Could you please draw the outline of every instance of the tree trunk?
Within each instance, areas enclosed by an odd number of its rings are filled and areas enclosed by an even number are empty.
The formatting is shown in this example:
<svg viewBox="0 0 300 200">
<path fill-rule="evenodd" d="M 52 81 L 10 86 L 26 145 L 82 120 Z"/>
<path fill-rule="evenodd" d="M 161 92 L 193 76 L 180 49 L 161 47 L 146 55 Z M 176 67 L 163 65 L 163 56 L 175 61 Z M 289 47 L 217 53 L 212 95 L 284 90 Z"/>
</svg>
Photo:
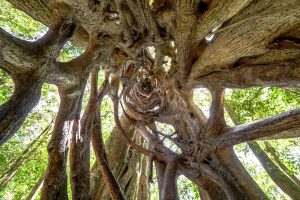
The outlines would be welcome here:
<svg viewBox="0 0 300 200">
<path fill-rule="evenodd" d="M 65 94 L 63 90 L 59 90 L 61 99 L 60 107 L 55 121 L 54 129 L 51 138 L 48 145 L 48 166 L 43 186 L 41 200 L 68 199 L 67 190 L 67 182 L 66 165 L 68 153 L 69 134 L 71 123 L 74 117 L 74 113 L 80 97 L 80 92 L 76 91 L 76 92 L 69 94 Z"/>
<path fill-rule="evenodd" d="M 108 161 L 110 166 L 112 166 L 112 171 L 114 175 L 119 183 L 122 190 L 124 194 L 127 199 L 132 199 L 143 200 L 136 198 L 140 195 L 138 189 L 140 184 L 148 185 L 147 180 L 141 179 L 146 182 L 139 182 L 140 180 L 141 174 L 146 173 L 142 171 L 145 167 L 146 162 L 142 162 L 143 156 L 131 151 L 129 147 L 119 135 L 119 130 L 116 126 L 112 132 L 106 143 L 107 155 Z M 92 174 L 94 175 L 93 180 L 94 180 L 92 192 L 94 200 L 106 200 L 110 199 L 108 191 L 107 184 L 105 181 L 98 168 L 94 166 Z M 122 127 L 126 130 L 129 137 L 133 137 L 135 134 L 133 127 L 129 124 L 128 120 L 123 116 L 121 119 Z M 135 139 L 140 143 L 142 139 Z M 146 198 L 150 198 L 147 195 Z"/>
<path fill-rule="evenodd" d="M 0 146 L 4 144 L 20 127 L 23 123 L 30 111 L 36 106 L 40 99 L 42 83 L 37 78 L 36 80 L 33 76 L 29 76 L 29 77 L 20 83 L 15 83 L 15 90 L 12 96 L 7 102 L 0 106 Z"/>
<path fill-rule="evenodd" d="M 80 118 L 82 104 L 82 100 L 86 83 L 85 79 L 82 88 L 81 93 L 77 103 L 76 108 L 73 124 L 72 131 L 72 136 L 70 148 L 70 178 L 72 193 L 72 198 L 76 200 L 80 200 L 82 199 L 87 200 L 91 200 L 90 187 L 90 130 L 86 123 L 88 119 L 86 117 L 86 112 L 81 121 Z M 82 126 L 78 125 L 81 123 Z"/>
<path fill-rule="evenodd" d="M 204 170 L 205 174 L 201 181 L 201 187 L 206 190 L 205 196 L 209 197 L 212 199 L 249 199 L 247 200 L 256 199 L 264 200 L 268 199 L 264 193 L 255 182 L 246 170 L 242 165 L 234 153 L 233 148 L 225 148 L 220 150 L 214 155 L 212 154 L 207 162 L 206 160 L 207 165 Z"/>
<path fill-rule="evenodd" d="M 44 179 L 45 174 L 42 174 L 41 176 L 30 192 L 26 198 L 26 200 L 35 200 L 35 199 L 42 187 Z"/>
<path fill-rule="evenodd" d="M 300 129 L 300 109 L 296 109 L 280 115 L 233 127 L 228 127 L 224 117 L 224 89 L 260 86 L 299 86 L 300 82 L 299 63 L 299 41 L 300 5 L 297 0 L 229 0 L 176 1 L 156 0 L 152 2 L 127 0 L 104 1 L 92 0 L 88 1 L 10 0 L 14 5 L 50 27 L 45 37 L 37 42 L 22 42 L 1 30 L 0 63 L 7 72 L 18 71 L 22 74 L 37 70 L 44 73 L 46 82 L 60 87 L 61 103 L 50 143 L 48 147 L 49 162 L 42 193 L 42 199 L 67 199 L 66 160 L 67 160 L 69 128 L 83 90 L 76 87 L 82 85 L 83 70 L 97 65 L 106 66 L 112 73 L 108 92 L 113 98 L 116 127 L 108 142 L 108 161 L 117 180 L 126 197 L 136 199 L 144 195 L 138 195 L 137 188 L 144 186 L 136 182 L 146 180 L 140 176 L 145 169 L 142 155 L 134 153 L 129 147 L 155 159 L 159 175 L 160 199 L 178 199 L 176 183 L 177 176 L 182 174 L 203 187 L 207 191 L 204 198 L 219 199 L 266 199 L 266 197 L 237 159 L 232 148 L 236 144 Z M 27 88 L 30 94 L 17 98 L 1 107 L 5 116 L 0 117 L 0 145 L 8 139 L 18 128 L 28 113 L 37 102 L 42 84 L 39 78 L 38 84 Z M 74 122 L 71 166 L 73 198 L 77 198 L 89 188 L 87 177 L 89 173 L 86 163 L 89 149 L 87 135 L 80 135 L 78 113 Z M 73 35 L 73 31 L 79 34 L 80 42 L 86 42 L 89 35 L 89 43 L 84 54 L 66 63 L 57 62 L 58 54 L 67 40 Z M 208 120 L 194 104 L 192 96 L 194 87 L 207 87 L 212 95 L 212 104 Z M 105 177 L 95 177 L 92 190 L 94 199 L 110 199 Z M 150 128 L 152 122 L 160 122 L 172 125 L 176 131 L 171 135 L 161 134 L 164 138 Z M 108 167 L 100 138 L 102 151 L 96 153 L 101 168 L 113 184 L 114 179 Z M 123 126 L 119 121 L 119 108 L 121 102 L 125 113 L 131 120 L 122 119 Z M 165 139 L 171 140 L 182 152 L 175 152 L 164 144 Z M 148 142 L 147 149 L 134 143 L 131 138 L 143 145 L 144 140 Z M 155 59 L 151 58 L 148 47 L 155 48 Z M 119 81 L 123 84 L 123 92 L 118 96 Z M 216 35 L 212 41 L 205 38 L 210 35 Z M 22 64 L 30 59 L 32 66 Z M 62 91 L 66 84 L 71 91 Z M 85 186 L 80 186 L 81 175 Z M 86 123 L 84 128 L 89 128 L 90 123 Z M 77 141 L 82 136 L 85 142 Z M 169 63 L 162 62 L 168 57 Z"/>
</svg>

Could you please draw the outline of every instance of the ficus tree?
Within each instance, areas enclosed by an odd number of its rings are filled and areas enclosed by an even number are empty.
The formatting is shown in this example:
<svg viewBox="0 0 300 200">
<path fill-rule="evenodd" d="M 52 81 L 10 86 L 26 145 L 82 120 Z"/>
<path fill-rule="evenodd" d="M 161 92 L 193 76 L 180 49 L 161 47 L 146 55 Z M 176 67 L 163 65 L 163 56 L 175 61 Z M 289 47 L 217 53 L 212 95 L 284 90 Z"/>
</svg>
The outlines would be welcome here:
<svg viewBox="0 0 300 200">
<path fill-rule="evenodd" d="M 41 38 L 34 41 L 26 41 L 15 37 L 2 29 L 0 31 L 0 67 L 7 72 L 14 82 L 15 87 L 13 95 L 0 108 L 0 145 L 6 143 L 18 130 L 31 110 L 36 106 L 40 99 L 42 86 L 46 83 L 54 85 L 58 88 L 60 103 L 48 147 L 48 167 L 44 177 L 41 199 L 68 199 L 66 165 L 70 148 L 70 170 L 72 194 L 72 199 L 91 199 L 96 197 L 90 191 L 96 191 L 91 186 L 90 158 L 91 142 L 102 178 L 111 199 L 147 199 L 147 182 L 152 180 L 154 167 L 156 171 L 160 199 L 179 199 L 177 188 L 177 179 L 181 174 L 200 187 L 201 199 L 268 199 L 245 169 L 233 151 L 233 145 L 254 140 L 291 137 L 291 132 L 299 134 L 300 122 L 300 109 L 295 109 L 278 115 L 231 127 L 226 123 L 224 115 L 224 92 L 226 88 L 244 88 L 260 86 L 300 87 L 300 52 L 299 48 L 300 4 L 299 0 L 229 0 L 178 0 L 174 1 L 162 0 L 146 1 L 122 0 L 107 1 L 91 0 L 86 1 L 56 0 L 46 0 L 24 1 L 8 0 L 16 7 L 49 27 L 47 33 Z M 115 125 L 115 139 L 122 139 L 116 145 L 126 144 L 122 151 L 139 154 L 138 161 L 130 158 L 130 162 L 140 168 L 138 176 L 126 171 L 117 177 L 112 164 L 107 156 L 102 134 L 101 117 L 101 102 L 107 96 L 112 100 Z M 193 88 L 204 87 L 210 91 L 212 99 L 209 117 L 206 117 L 193 100 Z M 86 50 L 81 55 L 66 62 L 58 59 L 60 53 L 65 44 L 71 40 Z M 157 122 L 170 125 L 175 129 L 171 134 L 160 131 L 157 127 Z M 84 112 L 82 104 L 85 88 L 90 83 L 89 100 Z M 126 192 L 132 180 L 139 183 L 135 188 L 145 192 Z M 105 72 L 104 80 L 99 86 L 98 75 L 100 70 Z M 177 149 L 170 148 L 166 143 L 173 143 Z M 300 199 L 295 192 L 294 199 Z"/>
</svg>

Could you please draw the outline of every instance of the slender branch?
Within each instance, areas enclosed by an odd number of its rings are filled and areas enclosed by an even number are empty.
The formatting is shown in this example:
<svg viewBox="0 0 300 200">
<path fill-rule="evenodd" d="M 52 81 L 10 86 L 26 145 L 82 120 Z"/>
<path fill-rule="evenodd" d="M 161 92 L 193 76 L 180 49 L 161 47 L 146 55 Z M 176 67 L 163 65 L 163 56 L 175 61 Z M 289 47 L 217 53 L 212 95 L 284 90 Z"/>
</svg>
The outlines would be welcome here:
<svg viewBox="0 0 300 200">
<path fill-rule="evenodd" d="M 232 146 L 244 142 L 257 139 L 268 136 L 278 133 L 300 128 L 300 109 L 296 109 L 285 113 L 275 116 L 256 121 L 242 125 L 236 126 L 232 128 L 227 132 L 220 136 L 216 141 L 216 145 L 221 148 L 228 146 Z"/>
<path fill-rule="evenodd" d="M 101 105 L 103 98 L 107 92 L 108 84 L 108 75 L 106 78 L 100 88 L 98 94 L 97 90 L 97 86 L 98 78 L 94 70 L 92 74 L 91 87 L 90 100 L 91 104 L 89 107 L 91 112 L 90 113 L 93 117 L 92 138 L 91 136 L 92 143 L 98 164 L 108 186 L 111 198 L 114 200 L 121 200 L 125 199 L 124 195 L 120 187 L 120 186 L 111 170 L 106 156 L 105 147 L 102 136 L 101 119 L 100 115 L 101 109 Z M 98 70 L 97 73 L 98 75 Z"/>
<path fill-rule="evenodd" d="M 80 117 L 82 105 L 82 99 L 84 94 L 85 86 L 86 88 L 87 76 L 83 81 L 80 93 L 81 93 L 75 108 L 75 113 L 71 132 L 72 136 L 70 148 L 70 180 L 71 184 L 72 196 L 75 199 L 91 199 L 90 188 L 90 130 L 87 128 L 92 128 L 86 124 L 86 116 L 81 119 L 80 121 Z M 80 122 L 82 126 L 80 127 Z"/>
<path fill-rule="evenodd" d="M 210 109 L 210 115 L 207 124 L 207 134 L 212 136 L 218 134 L 220 134 L 221 129 L 225 126 L 226 126 L 226 124 L 224 116 L 224 96 L 225 92 L 223 88 L 212 88 L 211 91 L 212 97 L 212 101 Z"/>
<path fill-rule="evenodd" d="M 274 147 L 272 147 L 272 145 L 268 142 L 264 142 L 265 148 L 267 152 L 269 152 L 276 162 L 281 169 L 289 176 L 291 180 L 293 180 L 296 185 L 300 188 L 300 180 L 292 173 L 291 172 L 282 162 L 279 157 Z"/>
<path fill-rule="evenodd" d="M 280 170 L 268 156 L 259 145 L 257 142 L 249 142 L 248 144 L 255 155 L 259 160 L 268 174 L 275 183 L 288 195 L 293 199 L 297 199 L 300 195 L 300 187 L 296 184 L 286 175 Z"/>
<path fill-rule="evenodd" d="M 26 200 L 32 200 L 36 199 L 36 197 L 38 194 L 43 184 L 45 174 L 43 173 L 38 180 L 31 190 L 27 197 L 26 196 Z"/>
<path fill-rule="evenodd" d="M 118 98 L 114 97 L 113 96 L 114 112 L 114 117 L 116 125 L 119 129 L 122 137 L 133 149 L 148 156 L 150 156 L 154 153 L 144 148 L 139 145 L 138 145 L 128 137 L 125 131 L 122 127 L 119 119 L 118 112 Z"/>
<path fill-rule="evenodd" d="M 40 146 L 45 140 L 44 137 L 47 138 L 47 135 L 49 131 L 52 126 L 53 122 L 53 119 L 49 124 L 34 141 L 31 142 L 23 152 L 22 152 L 20 157 L 15 160 L 6 172 L 5 172 L 3 177 L 1 177 L 0 182 L 0 188 L 4 188 L 15 175 L 20 166 L 24 165 L 24 163 L 28 162 L 29 159 L 32 155 Z"/>
</svg>

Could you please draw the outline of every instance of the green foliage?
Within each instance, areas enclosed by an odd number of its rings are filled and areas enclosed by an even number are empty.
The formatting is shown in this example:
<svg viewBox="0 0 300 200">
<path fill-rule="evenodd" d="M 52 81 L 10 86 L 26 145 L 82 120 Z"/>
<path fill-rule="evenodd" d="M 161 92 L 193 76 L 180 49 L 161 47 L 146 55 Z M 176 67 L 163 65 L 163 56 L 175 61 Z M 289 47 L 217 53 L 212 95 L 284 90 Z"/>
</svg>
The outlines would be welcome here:
<svg viewBox="0 0 300 200">
<path fill-rule="evenodd" d="M 180 176 L 178 179 L 178 187 L 180 199 L 185 200 L 198 200 L 200 197 L 198 186 L 183 176 Z"/>
<path fill-rule="evenodd" d="M 228 91 L 226 97 L 226 102 L 234 109 L 235 113 L 241 122 L 245 123 L 267 117 L 272 116 L 300 107 L 300 88 L 284 88 L 268 87 L 266 88 L 253 88 L 249 89 Z M 248 171 L 254 179 L 269 197 L 271 199 L 289 199 L 276 185 L 267 174 L 248 146 L 246 143 L 235 146 L 236 153 Z M 273 140 L 267 141 L 276 149 L 281 160 L 288 168 L 292 173 L 299 176 L 300 172 L 299 166 L 300 158 L 300 139 L 282 139 L 280 140 Z M 262 145 L 262 142 L 258 143 Z M 269 155 L 272 160 L 273 158 Z"/>
<path fill-rule="evenodd" d="M 275 115 L 300 106 L 300 88 L 279 88 L 269 87 L 267 88 L 255 88 L 243 90 L 227 90 L 226 100 L 232 107 L 242 123 L 248 122 L 270 116 Z M 0 156 L 0 178 L 9 168 L 13 162 L 17 160 L 32 141 L 36 139 L 39 134 L 47 126 L 57 113 L 59 100 L 58 95 L 57 88 L 48 84 L 44 84 L 40 103 L 29 115 L 20 129 L 6 144 L 1 147 Z M 36 182 L 45 171 L 47 164 L 47 144 L 49 140 L 49 136 L 43 138 L 38 148 L 33 151 L 28 160 L 20 166 L 15 176 L 6 187 L 0 189 L 0 199 L 24 199 Z M 16 36 L 28 40 L 35 40 L 39 38 L 46 32 L 47 28 L 40 23 L 34 20 L 22 12 L 17 10 L 5 0 L 0 0 L 0 26 Z M 236 146 L 236 152 L 244 165 L 257 182 L 271 199 L 288 199 L 270 179 L 246 144 L 241 144 Z M 270 142 L 280 156 L 281 161 L 285 164 L 292 173 L 296 175 L 300 175 L 300 166 L 296 164 L 300 162 L 300 139 L 285 139 L 287 140 L 273 141 Z M 107 139 L 114 125 L 113 121 L 112 102 L 107 97 L 103 102 L 101 108 L 102 126 L 105 141 Z M 178 183 L 180 195 L 182 199 L 199 199 L 199 194 L 197 186 L 183 177 L 179 177 Z M 4 71 L 0 70 L 0 105 L 7 101 L 12 94 L 14 87 L 12 80 Z M 204 112 L 208 117 L 211 97 L 207 89 L 198 89 L 194 91 L 194 100 L 197 105 L 204 110 Z M 59 61 L 66 62 L 80 55 L 84 50 L 68 42 L 60 54 Z M 158 199 L 158 192 L 156 184 L 151 184 L 151 199 Z M 167 126 L 158 125 L 162 132 L 171 134 L 174 130 Z M 88 100 L 89 89 L 89 83 L 83 100 L 83 109 L 85 108 Z M 99 84 L 104 80 L 104 74 L 100 72 Z M 95 161 L 94 155 L 92 154 L 91 162 Z M 68 189 L 70 194 L 70 185 L 68 182 Z M 69 172 L 69 165 L 67 169 Z"/>
<path fill-rule="evenodd" d="M 16 9 L 11 4 L 4 0 L 0 0 L 0 27 L 4 28 L 6 30 L 16 36 L 22 38 L 26 40 L 35 40 L 39 38 L 46 32 L 47 28 L 42 24 L 34 20 L 23 12 Z"/>
<path fill-rule="evenodd" d="M 74 44 L 70 42 L 67 42 L 64 47 L 60 53 L 59 57 L 59 61 L 63 62 L 67 62 L 78 56 L 83 53 L 83 49 Z"/>
<path fill-rule="evenodd" d="M 1 105 L 8 100 L 8 98 L 12 95 L 14 88 L 13 82 L 11 78 L 10 78 L 6 72 L 0 69 L 0 105 Z"/>
</svg>

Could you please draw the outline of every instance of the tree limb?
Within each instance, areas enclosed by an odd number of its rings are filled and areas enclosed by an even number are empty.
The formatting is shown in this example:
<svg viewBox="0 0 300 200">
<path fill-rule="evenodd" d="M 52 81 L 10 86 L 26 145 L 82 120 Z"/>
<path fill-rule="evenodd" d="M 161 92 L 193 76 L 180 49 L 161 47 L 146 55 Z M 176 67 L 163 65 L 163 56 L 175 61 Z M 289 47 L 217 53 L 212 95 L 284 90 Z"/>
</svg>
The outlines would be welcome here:
<svg viewBox="0 0 300 200">
<path fill-rule="evenodd" d="M 244 142 L 257 139 L 268 136 L 270 136 L 274 134 L 291 130 L 300 129 L 300 109 L 296 109 L 285 113 L 275 116 L 259 120 L 249 123 L 233 127 L 227 132 L 220 136 L 216 141 L 216 145 L 221 148 L 228 146 L 232 146 Z"/>
<path fill-rule="evenodd" d="M 246 64 L 237 65 L 237 67 L 212 72 L 203 76 L 199 76 L 189 80 L 188 87 L 207 87 L 210 85 L 217 85 L 228 88 L 243 88 L 263 86 L 294 87 L 300 87 L 300 64 L 299 53 L 294 55 L 299 57 L 298 58 L 290 59 L 276 62 L 266 63 L 263 62 L 259 63 Z"/>
<path fill-rule="evenodd" d="M 12 76 L 16 76 L 18 74 L 29 72 L 37 68 L 39 59 L 36 55 L 33 54 L 28 47 L 32 44 L 31 43 L 20 39 L 13 36 L 1 28 L 0 29 L 0 67 L 6 71 Z"/>
</svg>

